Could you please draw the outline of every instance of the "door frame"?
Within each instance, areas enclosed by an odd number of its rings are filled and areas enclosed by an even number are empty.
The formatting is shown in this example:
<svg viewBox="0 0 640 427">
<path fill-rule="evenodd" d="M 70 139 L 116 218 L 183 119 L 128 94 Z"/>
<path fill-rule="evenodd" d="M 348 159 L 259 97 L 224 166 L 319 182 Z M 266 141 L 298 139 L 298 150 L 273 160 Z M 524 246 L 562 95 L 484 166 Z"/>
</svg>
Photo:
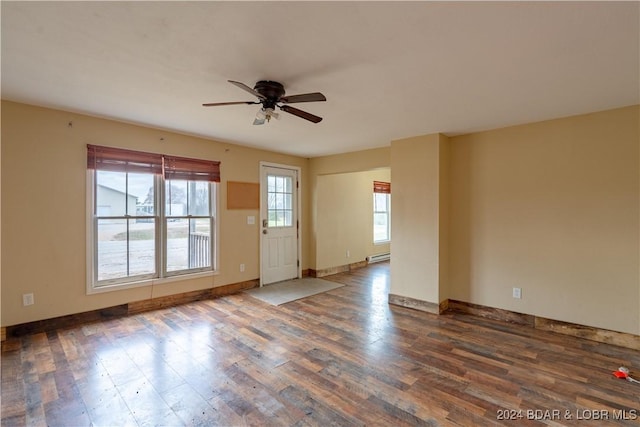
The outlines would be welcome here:
<svg viewBox="0 0 640 427">
<path fill-rule="evenodd" d="M 297 260 L 299 260 L 297 267 L 297 278 L 302 278 L 302 230 L 303 224 L 301 212 L 301 191 L 302 187 L 301 178 L 301 167 L 263 161 L 260 161 L 259 166 L 260 187 L 259 230 L 260 239 L 259 243 L 260 249 L 260 270 L 259 286 L 263 287 L 263 262 L 264 256 L 263 251 L 264 235 L 262 232 L 262 227 L 263 221 L 267 219 L 264 215 L 264 210 L 262 205 L 263 193 L 266 189 L 267 184 L 264 179 L 263 168 L 265 167 L 282 169 L 295 171 L 297 184 L 295 188 L 296 194 L 296 215 L 298 223 L 297 242 L 296 248 L 297 252 Z"/>
</svg>

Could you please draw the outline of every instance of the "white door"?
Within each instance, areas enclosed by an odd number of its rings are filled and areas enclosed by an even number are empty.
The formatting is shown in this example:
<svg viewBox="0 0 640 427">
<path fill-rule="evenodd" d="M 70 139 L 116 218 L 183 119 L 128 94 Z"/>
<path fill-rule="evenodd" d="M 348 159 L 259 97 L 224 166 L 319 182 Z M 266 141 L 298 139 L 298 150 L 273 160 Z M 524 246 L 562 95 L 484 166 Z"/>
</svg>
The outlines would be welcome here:
<svg viewBox="0 0 640 427">
<path fill-rule="evenodd" d="M 299 267 L 298 243 L 299 235 L 298 206 L 298 170 L 281 167 L 261 165 L 261 285 L 278 282 L 298 277 Z"/>
</svg>

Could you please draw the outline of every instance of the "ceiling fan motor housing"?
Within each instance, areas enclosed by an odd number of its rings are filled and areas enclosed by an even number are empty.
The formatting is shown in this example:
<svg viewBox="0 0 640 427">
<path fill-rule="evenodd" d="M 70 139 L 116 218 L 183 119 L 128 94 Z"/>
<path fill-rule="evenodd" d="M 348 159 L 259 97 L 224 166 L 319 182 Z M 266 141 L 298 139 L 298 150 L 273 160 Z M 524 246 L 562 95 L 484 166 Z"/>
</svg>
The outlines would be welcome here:
<svg viewBox="0 0 640 427">
<path fill-rule="evenodd" d="M 257 82 L 254 88 L 254 90 L 262 95 L 266 98 L 263 102 L 264 108 L 270 108 L 275 109 L 276 104 L 285 93 L 284 86 L 280 83 L 272 81 L 263 80 Z"/>
</svg>

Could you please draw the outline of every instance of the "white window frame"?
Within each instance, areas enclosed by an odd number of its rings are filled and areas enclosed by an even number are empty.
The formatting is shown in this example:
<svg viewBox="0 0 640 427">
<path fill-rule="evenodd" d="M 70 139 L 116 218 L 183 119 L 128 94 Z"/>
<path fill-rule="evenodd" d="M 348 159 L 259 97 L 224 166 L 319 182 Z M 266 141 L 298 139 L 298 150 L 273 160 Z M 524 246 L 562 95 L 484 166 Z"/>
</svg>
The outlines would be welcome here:
<svg viewBox="0 0 640 427">
<path fill-rule="evenodd" d="M 378 193 L 374 192 L 373 195 L 373 233 L 373 243 L 377 245 L 386 244 L 391 243 L 391 193 Z M 387 239 L 381 240 L 376 240 L 375 227 L 376 227 L 375 220 L 376 214 L 386 214 L 387 218 Z M 376 196 L 379 194 L 383 194 L 386 198 L 387 202 L 385 211 L 376 211 Z"/>
<path fill-rule="evenodd" d="M 161 187 L 161 216 L 159 220 L 161 223 L 162 255 L 161 264 L 162 268 L 161 275 L 164 278 L 183 276 L 216 270 L 216 265 L 215 259 L 217 254 L 214 235 L 217 215 L 218 211 L 218 207 L 215 203 L 218 191 L 216 183 L 208 182 L 209 188 L 209 196 L 210 216 L 195 215 L 167 216 L 166 209 L 166 182 L 175 180 L 169 180 L 159 177 L 161 181 L 159 184 Z M 193 219 L 210 219 L 210 228 L 211 232 L 209 252 L 213 254 L 211 261 L 211 267 L 193 268 L 183 270 L 167 271 L 167 257 L 163 255 L 167 244 L 167 229 L 166 225 L 168 218 L 177 218 L 190 220 Z M 215 234 L 217 236 L 217 231 Z"/>
<path fill-rule="evenodd" d="M 86 258 L 87 262 L 86 275 L 86 291 L 88 295 L 174 282 L 213 276 L 219 274 L 218 268 L 219 262 L 219 202 L 219 194 L 218 183 L 209 181 L 209 191 L 211 215 L 211 246 L 212 256 L 210 268 L 194 269 L 166 272 L 166 257 L 164 253 L 166 247 L 165 210 L 164 196 L 165 190 L 165 179 L 157 174 L 154 179 L 157 214 L 153 217 L 156 221 L 156 273 L 152 276 L 141 276 L 104 281 L 98 284 L 97 277 L 97 250 L 95 238 L 97 234 L 97 222 L 94 215 L 96 171 L 88 168 L 86 178 Z"/>
</svg>

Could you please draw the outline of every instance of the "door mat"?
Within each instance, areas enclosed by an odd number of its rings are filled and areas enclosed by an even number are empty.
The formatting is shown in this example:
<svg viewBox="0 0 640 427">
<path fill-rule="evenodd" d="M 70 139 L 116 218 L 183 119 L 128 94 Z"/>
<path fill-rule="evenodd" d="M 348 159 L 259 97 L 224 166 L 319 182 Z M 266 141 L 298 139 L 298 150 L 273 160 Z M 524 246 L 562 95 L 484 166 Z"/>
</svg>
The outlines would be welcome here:
<svg viewBox="0 0 640 427">
<path fill-rule="evenodd" d="M 308 278 L 295 279 L 268 285 L 262 287 L 251 289 L 245 292 L 254 297 L 273 305 L 279 305 L 335 289 L 345 285 L 317 278 Z"/>
</svg>

